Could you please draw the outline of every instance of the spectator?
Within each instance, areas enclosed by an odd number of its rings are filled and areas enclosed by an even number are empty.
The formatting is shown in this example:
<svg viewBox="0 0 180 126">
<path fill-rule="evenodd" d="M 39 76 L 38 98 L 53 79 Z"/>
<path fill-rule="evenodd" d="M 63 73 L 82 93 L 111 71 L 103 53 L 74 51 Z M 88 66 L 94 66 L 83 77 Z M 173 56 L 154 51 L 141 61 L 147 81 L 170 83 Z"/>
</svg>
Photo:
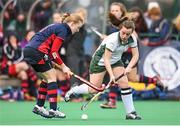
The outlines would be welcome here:
<svg viewBox="0 0 180 126">
<path fill-rule="evenodd" d="M 11 4 L 10 3 L 4 13 L 4 20 L 3 24 L 5 32 L 4 30 L 4 32 L 7 33 L 8 30 L 15 30 L 16 18 L 19 12 L 19 10 L 17 6 L 14 6 L 13 1 Z"/>
<path fill-rule="evenodd" d="M 145 19 L 148 29 L 151 27 L 152 23 L 152 21 L 148 14 L 148 11 L 152 9 L 154 7 L 155 7 L 159 8 L 159 4 L 157 2 L 153 1 L 154 2 L 149 2 L 147 8 L 147 10 L 144 14 Z"/>
<path fill-rule="evenodd" d="M 34 82 L 33 85 L 36 82 L 37 78 L 35 74 L 33 74 L 32 70 L 31 70 L 26 62 L 22 61 L 23 57 L 23 53 L 21 48 L 18 43 L 18 39 L 15 33 L 13 31 L 8 37 L 7 42 L 4 44 L 3 49 L 4 55 L 3 55 L 1 68 L 2 74 L 6 74 L 10 76 L 11 77 L 15 77 L 20 79 L 21 81 L 22 79 L 21 85 L 22 91 L 24 95 L 24 99 L 27 100 L 35 100 L 35 98 L 31 96 L 30 97 L 29 90 L 29 79 Z"/>
<path fill-rule="evenodd" d="M 172 25 L 172 34 L 176 35 L 178 38 L 175 39 L 180 41 L 180 12 L 177 17 L 173 20 Z M 175 37 L 175 36 L 174 35 L 174 37 Z"/>
<path fill-rule="evenodd" d="M 46 0 L 42 1 L 40 5 L 36 7 L 36 8 L 35 12 L 36 11 L 34 15 L 35 15 L 34 18 L 34 27 L 35 31 L 38 31 L 49 24 L 49 20 L 52 15 L 52 1 L 50 0 Z"/>
<path fill-rule="evenodd" d="M 28 42 L 29 40 L 30 42 L 30 39 L 34 36 L 35 32 L 34 30 L 28 30 L 26 33 L 25 39 L 20 42 L 22 48 L 24 48 Z"/>
<path fill-rule="evenodd" d="M 142 10 L 138 7 L 135 7 L 131 9 L 130 12 L 132 12 L 134 17 L 133 17 L 135 20 L 135 27 L 136 25 L 135 30 L 135 31 L 138 33 L 136 34 L 148 32 L 147 24 L 146 24 L 143 14 Z"/>
<path fill-rule="evenodd" d="M 3 29 L 1 25 L 0 26 L 0 38 L 3 38 Z"/>
<path fill-rule="evenodd" d="M 140 41 L 145 45 L 152 46 L 158 46 L 164 44 L 168 38 L 170 34 L 170 25 L 168 21 L 162 16 L 161 8 L 159 7 L 155 7 L 151 8 L 148 12 L 148 14 L 151 20 L 152 20 L 152 24 L 150 30 L 149 28 L 149 33 L 153 35 L 148 38 L 150 39 L 145 39 L 144 41 Z"/>
<path fill-rule="evenodd" d="M 25 33 L 26 21 L 26 19 L 24 14 L 22 13 L 21 13 L 17 15 L 15 28 L 17 33 L 18 33 L 19 39 L 22 40 L 22 39 L 25 35 L 26 31 Z"/>
<path fill-rule="evenodd" d="M 1 61 L 2 56 L 3 48 L 4 37 L 3 39 L 3 30 L 0 24 L 0 59 Z M 0 66 L 1 66 L 1 62 L 0 62 Z"/>
</svg>

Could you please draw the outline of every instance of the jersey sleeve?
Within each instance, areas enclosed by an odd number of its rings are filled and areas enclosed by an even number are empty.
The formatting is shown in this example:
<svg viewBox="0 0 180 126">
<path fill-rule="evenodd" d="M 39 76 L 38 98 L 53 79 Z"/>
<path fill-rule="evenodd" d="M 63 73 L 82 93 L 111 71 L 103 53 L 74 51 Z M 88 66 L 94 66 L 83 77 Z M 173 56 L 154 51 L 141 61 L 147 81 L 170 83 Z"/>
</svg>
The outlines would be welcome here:
<svg viewBox="0 0 180 126">
<path fill-rule="evenodd" d="M 65 32 L 61 31 L 57 34 L 57 37 L 63 39 L 61 40 L 65 40 L 66 34 Z"/>
<path fill-rule="evenodd" d="M 133 34 L 131 35 L 133 39 L 133 44 L 132 42 L 129 46 L 132 48 L 137 47 L 137 39 L 135 35 Z"/>
<path fill-rule="evenodd" d="M 51 59 L 52 57 L 54 61 L 55 59 L 55 62 L 59 64 L 60 66 L 63 62 L 59 54 L 60 53 L 58 53 L 63 41 L 60 37 L 56 37 L 56 38 L 53 42 L 50 53 Z"/>
<path fill-rule="evenodd" d="M 57 27 L 56 29 L 57 35 L 56 33 L 56 37 L 63 39 L 61 40 L 65 40 L 65 39 L 67 35 L 67 29 L 66 28 L 61 26 L 62 27 Z"/>
<path fill-rule="evenodd" d="M 114 50 L 115 52 L 116 47 L 116 43 L 118 42 L 114 41 L 114 36 L 107 36 L 109 37 L 105 38 L 103 42 L 106 43 L 106 48 L 109 50 L 113 52 Z"/>
</svg>

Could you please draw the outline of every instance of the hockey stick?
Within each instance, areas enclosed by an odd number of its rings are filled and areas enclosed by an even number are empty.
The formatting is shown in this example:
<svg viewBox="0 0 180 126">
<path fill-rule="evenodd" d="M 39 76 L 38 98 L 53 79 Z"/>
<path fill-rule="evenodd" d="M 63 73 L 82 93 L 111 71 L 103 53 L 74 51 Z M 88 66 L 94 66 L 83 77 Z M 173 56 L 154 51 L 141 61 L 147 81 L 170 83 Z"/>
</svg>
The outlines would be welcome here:
<svg viewBox="0 0 180 126">
<path fill-rule="evenodd" d="M 98 31 L 96 27 L 90 27 L 91 30 L 97 35 L 101 38 L 103 37 L 103 34 Z"/>
<path fill-rule="evenodd" d="M 72 76 L 73 76 L 86 84 L 90 87 L 94 89 L 99 92 L 101 92 L 105 89 L 105 85 L 104 84 L 100 87 L 96 87 L 95 85 L 83 78 L 73 73 Z"/>
<path fill-rule="evenodd" d="M 98 36 L 101 38 L 103 37 L 103 34 L 97 30 L 98 28 L 90 25 L 88 24 L 86 25 L 89 30 L 93 32 Z"/>
<path fill-rule="evenodd" d="M 89 104 L 93 102 L 96 98 L 105 92 L 105 90 L 109 88 L 112 84 L 112 82 L 110 81 L 102 92 L 99 92 L 95 95 L 87 102 L 81 106 L 81 110 L 85 110 Z M 120 75 L 120 76 L 115 79 L 115 81 L 117 81 L 125 75 L 123 74 Z"/>
<path fill-rule="evenodd" d="M 95 85 L 83 78 L 78 75 L 77 75 L 74 73 L 72 73 L 72 76 L 78 79 L 90 87 L 99 92 L 101 92 L 105 89 L 105 85 L 104 84 L 100 87 L 95 86 Z M 55 68 L 61 69 L 61 68 L 57 63 L 53 62 L 51 63 L 53 64 Z"/>
</svg>

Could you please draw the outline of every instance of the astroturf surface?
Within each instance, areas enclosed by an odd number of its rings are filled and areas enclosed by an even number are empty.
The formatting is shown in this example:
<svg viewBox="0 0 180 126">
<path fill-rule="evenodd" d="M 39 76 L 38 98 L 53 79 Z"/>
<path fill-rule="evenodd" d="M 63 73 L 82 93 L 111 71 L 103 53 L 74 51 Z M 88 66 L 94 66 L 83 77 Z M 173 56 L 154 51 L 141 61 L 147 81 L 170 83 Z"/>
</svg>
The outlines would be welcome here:
<svg viewBox="0 0 180 126">
<path fill-rule="evenodd" d="M 117 107 L 117 109 L 101 109 L 98 105 L 102 102 L 94 102 L 90 104 L 86 110 L 82 111 L 81 112 L 80 108 L 83 103 L 82 102 L 78 103 L 72 102 L 68 103 L 62 102 L 58 103 L 61 108 L 61 110 L 65 113 L 67 117 L 64 119 L 47 119 L 43 118 L 40 116 L 35 115 L 32 113 L 32 109 L 35 103 L 36 102 L 12 102 L 0 101 L 0 125 L 180 125 L 180 102 L 166 101 L 135 101 L 135 104 L 137 112 L 141 115 L 143 119 L 141 120 L 125 120 L 125 113 L 122 102 L 118 102 Z M 87 114 L 89 119 L 85 120 L 81 120 L 81 118 L 80 118 L 82 114 Z M 47 102 L 46 105 L 48 106 Z"/>
</svg>

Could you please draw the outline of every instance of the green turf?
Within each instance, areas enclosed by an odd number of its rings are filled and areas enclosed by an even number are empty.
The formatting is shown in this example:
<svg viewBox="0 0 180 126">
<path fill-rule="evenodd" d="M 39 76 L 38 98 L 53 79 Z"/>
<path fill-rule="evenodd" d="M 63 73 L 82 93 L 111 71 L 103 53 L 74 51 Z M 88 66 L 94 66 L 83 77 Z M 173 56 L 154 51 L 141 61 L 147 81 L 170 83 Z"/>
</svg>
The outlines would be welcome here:
<svg viewBox="0 0 180 126">
<path fill-rule="evenodd" d="M 116 109 L 110 110 L 101 109 L 98 105 L 102 102 L 94 102 L 90 104 L 87 110 L 83 111 L 80 110 L 80 106 L 84 103 L 67 103 L 63 102 L 59 103 L 59 106 L 61 106 L 62 111 L 66 113 L 67 117 L 64 119 L 45 119 L 39 116 L 35 115 L 31 112 L 35 102 L 11 102 L 0 101 L 0 125 L 55 125 L 180 125 L 180 102 L 164 101 L 136 101 L 135 104 L 136 108 L 138 112 L 143 118 L 143 120 L 130 120 L 130 121 L 123 119 L 125 118 L 125 114 L 123 106 L 121 102 L 118 102 L 118 108 Z M 89 114 L 88 115 L 88 120 L 81 120 L 80 118 L 83 113 Z"/>
</svg>

